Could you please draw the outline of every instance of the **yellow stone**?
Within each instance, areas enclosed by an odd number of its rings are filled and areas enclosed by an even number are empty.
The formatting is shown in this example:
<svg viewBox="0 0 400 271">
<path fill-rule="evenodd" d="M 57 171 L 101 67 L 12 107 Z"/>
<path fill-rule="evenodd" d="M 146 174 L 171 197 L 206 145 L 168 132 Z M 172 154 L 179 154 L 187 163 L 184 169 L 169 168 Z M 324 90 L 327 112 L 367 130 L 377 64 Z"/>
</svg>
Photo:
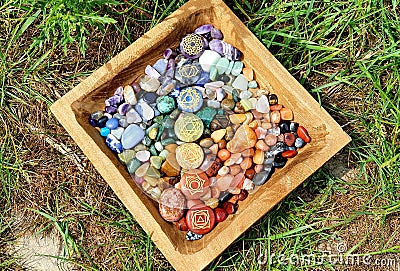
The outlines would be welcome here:
<svg viewBox="0 0 400 271">
<path fill-rule="evenodd" d="M 264 158 L 264 151 L 263 151 L 259 149 L 258 148 L 255 152 L 254 156 L 253 157 L 253 161 L 254 163 L 259 165 L 263 164 Z"/>
<path fill-rule="evenodd" d="M 157 137 L 158 129 L 159 128 L 152 128 L 149 132 L 148 134 L 149 138 L 153 140 Z"/>
<path fill-rule="evenodd" d="M 220 129 L 215 131 L 211 134 L 211 136 L 212 140 L 216 143 L 220 142 L 224 137 L 226 133 L 226 129 Z"/>
<path fill-rule="evenodd" d="M 174 128 L 175 133 L 179 139 L 185 142 L 192 142 L 198 139 L 202 136 L 204 128 L 204 126 L 202 120 L 197 116 L 193 114 L 189 113 L 185 113 L 183 116 L 179 117 L 175 123 Z"/>
<path fill-rule="evenodd" d="M 180 145 L 176 150 L 176 159 L 179 165 L 184 169 L 194 169 L 199 167 L 202 163 L 204 159 L 204 154 L 203 150 L 200 146 L 195 143 L 187 143 Z"/>
<path fill-rule="evenodd" d="M 232 123 L 233 124 L 239 124 L 243 123 L 246 119 L 246 115 L 244 114 L 233 114 L 229 116 L 230 120 Z"/>
</svg>

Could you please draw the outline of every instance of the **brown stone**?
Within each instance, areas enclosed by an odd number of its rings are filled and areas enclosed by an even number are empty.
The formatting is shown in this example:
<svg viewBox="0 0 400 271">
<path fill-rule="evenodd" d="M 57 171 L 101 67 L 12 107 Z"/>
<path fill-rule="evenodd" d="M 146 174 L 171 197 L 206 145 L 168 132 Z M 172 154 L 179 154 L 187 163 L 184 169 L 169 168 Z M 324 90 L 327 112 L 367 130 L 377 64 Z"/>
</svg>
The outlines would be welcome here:
<svg viewBox="0 0 400 271">
<path fill-rule="evenodd" d="M 288 108 L 282 108 L 280 111 L 280 116 L 282 120 L 286 120 L 291 121 L 293 118 L 293 114 L 292 110 L 291 110 Z"/>
<path fill-rule="evenodd" d="M 180 179 L 181 189 L 182 193 L 186 196 L 187 199 L 199 199 L 203 196 L 207 194 L 209 192 L 209 188 L 210 182 L 208 177 L 207 174 L 199 170 L 193 169 L 183 174 L 181 180 Z"/>
<path fill-rule="evenodd" d="M 268 134 L 267 136 L 266 134 L 264 141 L 265 139 L 265 143 L 269 146 L 273 146 L 277 143 L 277 139 L 278 140 L 276 136 L 272 134 Z"/>
<path fill-rule="evenodd" d="M 285 133 L 284 136 L 284 140 L 285 144 L 289 146 L 293 146 L 295 142 L 296 138 L 294 134 L 290 133 Z"/>
<path fill-rule="evenodd" d="M 230 174 L 234 176 L 238 174 L 242 171 L 242 167 L 241 169 L 240 165 L 235 164 L 235 165 L 230 166 Z"/>
<path fill-rule="evenodd" d="M 171 188 L 164 190 L 161 195 L 159 205 L 159 210 L 160 214 L 166 221 L 173 222 L 177 221 L 183 217 L 184 213 L 184 208 L 186 204 L 185 201 L 185 197 L 180 190 L 179 190 L 175 188 Z"/>
<path fill-rule="evenodd" d="M 176 148 L 179 146 L 176 144 L 169 144 L 165 146 L 164 149 L 171 153 L 175 153 L 176 152 Z"/>
<path fill-rule="evenodd" d="M 169 153 L 167 156 L 166 161 L 162 164 L 161 168 L 161 172 L 162 172 L 167 176 L 171 177 L 178 176 L 180 172 L 181 168 L 176 159 L 176 157 L 174 153 Z"/>
<path fill-rule="evenodd" d="M 240 165 L 240 167 L 244 170 L 249 169 L 247 168 L 251 168 L 252 164 L 252 159 L 251 157 L 247 157 L 245 158 L 244 158 Z"/>
<path fill-rule="evenodd" d="M 216 158 L 211 165 L 205 172 L 209 177 L 216 176 L 218 171 L 223 165 L 222 161 L 218 158 Z"/>
<path fill-rule="evenodd" d="M 257 150 L 258 149 L 264 151 L 264 152 L 269 150 L 270 149 L 268 145 L 266 144 L 264 140 L 258 140 L 255 146 Z"/>
<path fill-rule="evenodd" d="M 255 133 L 249 126 L 244 124 L 244 125 L 240 126 L 236 132 L 233 139 L 227 144 L 227 149 L 232 153 L 239 153 L 245 150 L 246 149 L 254 147 L 257 141 L 257 137 Z"/>
<path fill-rule="evenodd" d="M 228 216 L 228 214 L 226 210 L 222 208 L 218 208 L 220 207 L 216 208 L 215 209 L 216 222 L 219 222 L 217 223 L 224 221 Z"/>
</svg>

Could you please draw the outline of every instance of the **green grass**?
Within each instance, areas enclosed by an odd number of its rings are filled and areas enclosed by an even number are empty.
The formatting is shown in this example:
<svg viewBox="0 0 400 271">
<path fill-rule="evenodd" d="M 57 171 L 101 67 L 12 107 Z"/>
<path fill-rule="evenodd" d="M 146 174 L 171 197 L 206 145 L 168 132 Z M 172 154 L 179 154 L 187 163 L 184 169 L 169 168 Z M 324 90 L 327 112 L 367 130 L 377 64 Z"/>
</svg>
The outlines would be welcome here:
<svg viewBox="0 0 400 271">
<path fill-rule="evenodd" d="M 327 168 L 321 169 L 263 218 L 254 225 L 209 266 L 208 270 L 309 270 L 320 267 L 330 271 L 338 267 L 325 260 L 317 266 L 285 264 L 280 263 L 275 259 L 268 262 L 264 255 L 300 255 L 321 253 L 320 245 L 346 243 L 351 253 L 389 255 L 398 253 L 399 227 L 393 226 L 400 213 L 400 146 L 399 142 L 400 110 L 399 69 L 400 65 L 400 11 L 398 1 L 304 1 L 258 1 L 235 0 L 226 2 L 250 29 L 290 72 L 294 75 L 343 127 L 354 139 L 341 153 L 349 167 L 359 169 L 359 175 L 349 181 L 336 179 Z M 74 263 L 83 270 L 171 270 L 170 266 L 152 242 L 90 165 L 86 166 L 84 172 L 78 173 L 70 159 L 47 146 L 40 136 L 46 136 L 71 148 L 72 152 L 81 156 L 79 151 L 49 112 L 49 106 L 58 98 L 146 31 L 155 25 L 186 1 L 177 1 L 77 1 L 78 6 L 67 0 L 39 1 L 6 0 L 0 2 L 0 160 L 0 269 L 17 269 L 15 258 L 7 254 L 5 248 L 13 242 L 19 229 L 11 229 L 12 214 L 20 209 L 30 210 L 38 231 L 57 229 L 64 243 L 64 260 Z M 356 228 L 360 236 L 355 237 L 350 234 Z M 37 132 L 28 129 L 28 125 L 38 128 Z M 108 237 L 99 241 L 96 236 Z"/>
</svg>

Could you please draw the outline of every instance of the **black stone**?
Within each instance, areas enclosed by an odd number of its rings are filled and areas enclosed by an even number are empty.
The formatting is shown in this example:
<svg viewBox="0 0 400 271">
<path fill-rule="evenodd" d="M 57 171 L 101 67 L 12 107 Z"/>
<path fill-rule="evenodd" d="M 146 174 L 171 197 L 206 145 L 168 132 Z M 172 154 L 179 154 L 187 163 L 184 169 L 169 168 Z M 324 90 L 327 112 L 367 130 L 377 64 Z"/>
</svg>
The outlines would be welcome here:
<svg viewBox="0 0 400 271">
<path fill-rule="evenodd" d="M 156 93 L 152 92 L 148 92 L 143 95 L 143 99 L 147 104 L 151 104 L 155 103 L 158 97 L 158 95 Z"/>
<path fill-rule="evenodd" d="M 299 126 L 300 125 L 296 122 L 291 122 L 290 125 L 290 130 L 292 133 L 296 133 Z"/>
<path fill-rule="evenodd" d="M 290 127 L 291 123 L 288 121 L 282 121 L 279 125 L 281 135 L 282 134 L 290 132 Z"/>
<path fill-rule="evenodd" d="M 216 79 L 218 80 L 216 81 L 221 81 L 225 83 L 225 84 L 229 82 L 230 81 L 230 77 L 228 75 L 222 74 L 220 75 L 218 75 Z"/>
<path fill-rule="evenodd" d="M 232 195 L 232 194 L 226 191 L 224 191 L 220 193 L 219 200 L 220 204 L 221 204 L 229 200 Z"/>
<path fill-rule="evenodd" d="M 108 117 L 106 116 L 101 117 L 98 121 L 98 127 L 101 128 L 105 127 L 106 125 L 107 120 L 108 122 Z"/>
<path fill-rule="evenodd" d="M 232 96 L 235 103 L 240 102 L 240 98 L 239 95 L 240 95 L 237 89 L 234 89 L 232 92 Z"/>
<path fill-rule="evenodd" d="M 296 150 L 298 149 L 294 146 L 286 146 L 285 150 Z"/>
<path fill-rule="evenodd" d="M 93 127 L 97 127 L 98 125 L 98 121 L 96 119 L 90 118 L 89 117 L 89 122 Z"/>
<path fill-rule="evenodd" d="M 283 157 L 282 154 L 283 153 L 279 153 L 275 155 L 275 158 L 274 163 L 280 163 L 284 162 L 285 163 L 287 162 L 287 158 Z"/>
<path fill-rule="evenodd" d="M 273 163 L 273 167 L 276 168 L 283 168 L 285 166 L 286 162 L 287 161 L 284 161 L 279 163 L 275 162 Z"/>
<path fill-rule="evenodd" d="M 268 99 L 271 106 L 272 105 L 278 104 L 278 99 L 277 95 L 273 94 L 269 94 L 271 95 L 268 95 Z"/>
</svg>

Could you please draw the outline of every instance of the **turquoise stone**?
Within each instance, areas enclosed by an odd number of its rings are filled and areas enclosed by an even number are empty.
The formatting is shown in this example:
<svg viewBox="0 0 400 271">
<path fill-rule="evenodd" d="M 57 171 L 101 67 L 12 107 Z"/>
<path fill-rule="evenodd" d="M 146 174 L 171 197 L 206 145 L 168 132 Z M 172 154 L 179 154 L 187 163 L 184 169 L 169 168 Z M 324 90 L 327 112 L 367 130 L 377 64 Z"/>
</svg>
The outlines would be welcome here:
<svg viewBox="0 0 400 271">
<path fill-rule="evenodd" d="M 178 108 L 183 111 L 188 112 L 192 112 L 190 113 L 197 112 L 202 107 L 203 103 L 203 99 L 202 94 L 198 89 L 192 87 L 188 87 L 186 88 L 181 90 L 178 97 L 177 98 Z"/>
<path fill-rule="evenodd" d="M 257 88 L 258 86 L 257 82 L 254 80 L 250 81 L 248 83 L 248 88 Z"/>
<path fill-rule="evenodd" d="M 236 61 L 230 61 L 229 65 L 226 71 L 225 72 L 226 75 L 230 75 L 235 62 Z"/>
<path fill-rule="evenodd" d="M 210 75 L 209 73 L 210 77 L 210 80 L 215 81 L 217 77 L 218 73 L 217 68 L 214 66 L 213 65 L 210 69 Z"/>
<path fill-rule="evenodd" d="M 134 158 L 130 160 L 127 165 L 128 172 L 131 174 L 134 174 L 136 171 L 142 164 L 137 158 Z"/>
<path fill-rule="evenodd" d="M 238 61 L 234 62 L 234 63 L 231 73 L 232 75 L 237 76 L 242 72 L 243 67 L 243 63 L 241 61 Z"/>
<path fill-rule="evenodd" d="M 107 137 L 110 133 L 110 129 L 106 127 L 104 127 L 100 129 L 100 135 L 104 137 Z"/>
<path fill-rule="evenodd" d="M 156 102 L 157 106 L 157 108 L 161 114 L 167 114 L 173 111 L 176 107 L 175 99 L 169 96 L 160 96 L 162 97 L 158 97 Z"/>
<path fill-rule="evenodd" d="M 213 120 L 217 113 L 215 109 L 214 108 L 204 107 L 204 108 L 195 114 L 202 120 L 205 125 L 205 126 L 209 127 L 212 120 Z"/>
<path fill-rule="evenodd" d="M 227 58 L 222 58 L 217 62 L 216 67 L 219 75 L 221 75 L 228 69 L 230 62 Z"/>
</svg>

